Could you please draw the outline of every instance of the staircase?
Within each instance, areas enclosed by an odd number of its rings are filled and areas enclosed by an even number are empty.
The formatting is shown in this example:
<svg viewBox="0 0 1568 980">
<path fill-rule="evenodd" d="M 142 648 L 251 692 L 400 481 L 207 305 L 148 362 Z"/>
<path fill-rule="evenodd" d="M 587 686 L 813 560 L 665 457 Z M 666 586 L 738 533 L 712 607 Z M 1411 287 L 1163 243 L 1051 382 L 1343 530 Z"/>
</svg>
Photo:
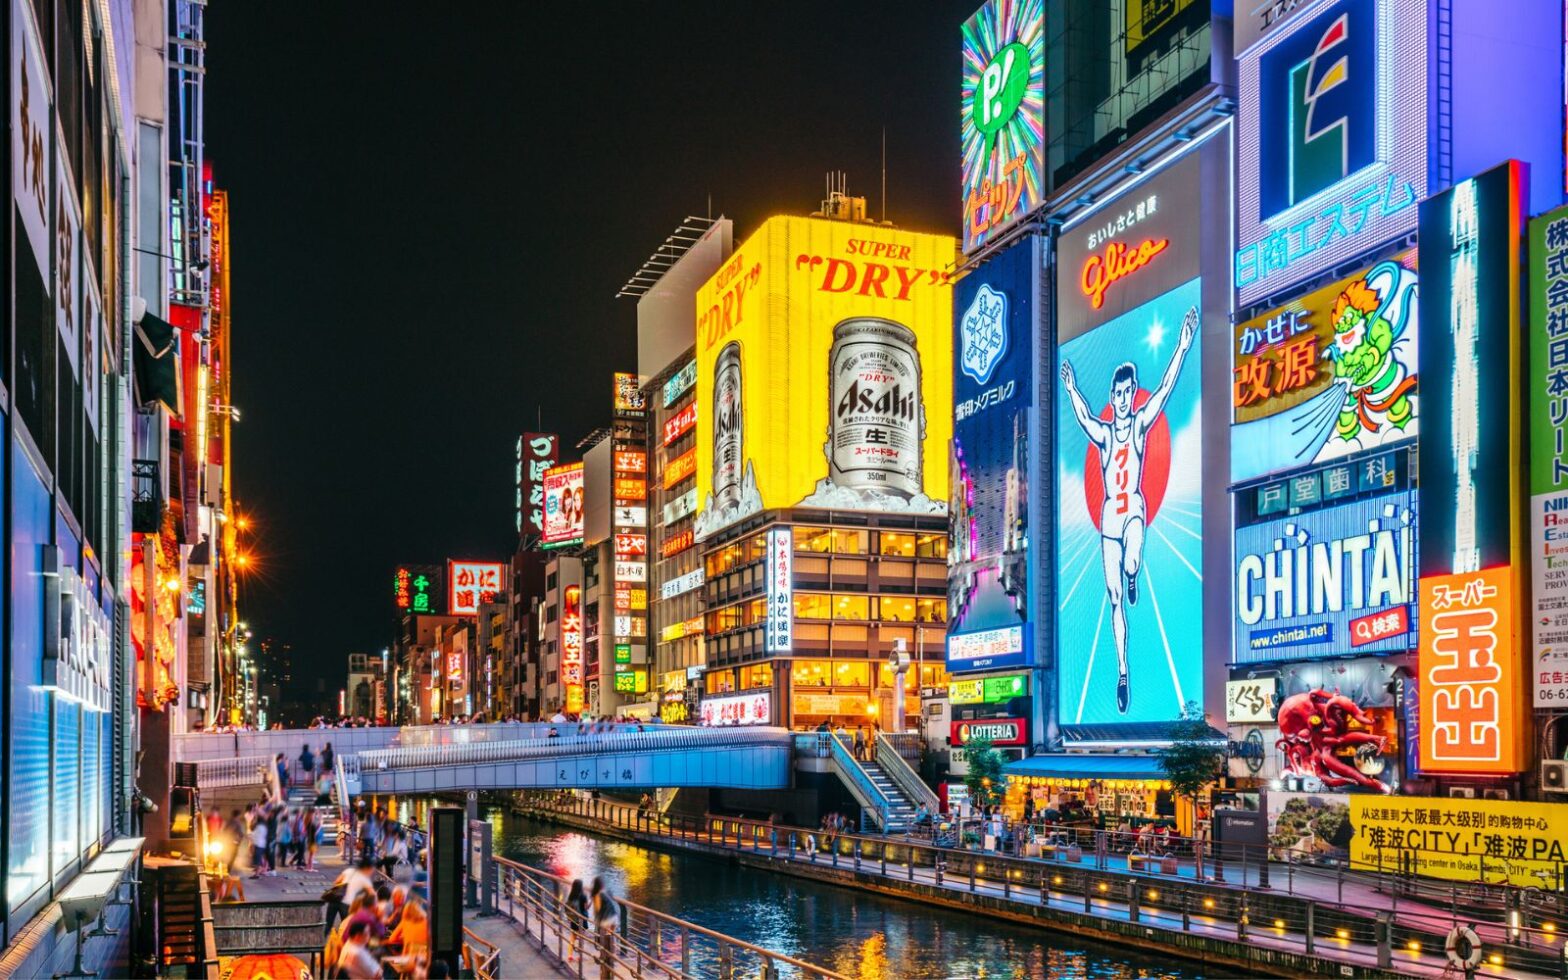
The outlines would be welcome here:
<svg viewBox="0 0 1568 980">
<path fill-rule="evenodd" d="M 157 960 L 160 976 L 195 976 L 202 974 L 204 957 L 202 934 L 201 884 L 196 866 L 189 863 L 172 863 L 148 870 L 155 883 L 157 938 Z"/>
<path fill-rule="evenodd" d="M 901 833 L 913 828 L 918 802 L 911 800 L 878 762 L 862 761 L 858 764 L 885 800 L 886 814 L 886 825 L 883 829 L 885 833 Z"/>
</svg>

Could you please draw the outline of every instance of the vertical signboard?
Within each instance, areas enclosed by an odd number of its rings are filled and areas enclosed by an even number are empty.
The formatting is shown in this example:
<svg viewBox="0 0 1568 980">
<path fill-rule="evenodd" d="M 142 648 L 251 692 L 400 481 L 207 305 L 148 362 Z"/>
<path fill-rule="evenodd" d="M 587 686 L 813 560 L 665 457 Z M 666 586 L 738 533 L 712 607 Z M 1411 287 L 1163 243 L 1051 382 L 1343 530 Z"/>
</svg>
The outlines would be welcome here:
<svg viewBox="0 0 1568 980">
<path fill-rule="evenodd" d="M 1568 206 L 1533 219 L 1529 227 L 1529 374 L 1527 386 L 1530 427 L 1530 545 L 1533 607 L 1533 699 L 1535 707 L 1557 707 L 1568 704 Z"/>
<path fill-rule="evenodd" d="M 579 462 L 551 467 L 545 471 L 542 482 L 544 507 L 541 545 L 545 548 L 562 547 L 581 543 L 584 535 L 584 509 L 583 464 Z"/>
<path fill-rule="evenodd" d="M 1418 203 L 1427 191 L 1427 4 L 1422 0 L 1333 0 L 1265 31 L 1252 27 L 1257 15 L 1237 9 L 1241 35 L 1259 39 L 1239 57 L 1239 138 L 1235 282 L 1241 305 L 1251 304 L 1414 229 Z M 1263 10 L 1280 4 L 1248 4 Z"/>
<path fill-rule="evenodd" d="M 1044 188 L 1043 157 L 1044 144 L 1045 76 L 1044 0 L 991 0 L 965 23 L 962 30 L 961 142 L 964 252 L 974 251 L 1042 203 Z"/>
<path fill-rule="evenodd" d="M 559 463 L 559 436 L 553 433 L 528 432 L 520 435 L 516 448 L 516 492 L 515 511 L 517 530 L 520 536 L 538 536 L 543 533 L 545 508 L 544 499 L 544 473 Z"/>
<path fill-rule="evenodd" d="M 1205 702 L 1204 635 L 1205 510 L 1204 361 L 1205 263 L 1224 258 L 1201 216 L 1207 203 L 1227 193 L 1228 131 L 1221 129 L 1129 184 L 1126 190 L 1058 234 L 1056 291 L 1057 327 L 1055 434 L 1056 531 L 1055 536 L 1058 708 L 1062 724 L 1081 725 L 1171 721 L 1181 717 L 1188 702 Z M 1224 293 L 1210 289 L 1211 306 Z"/>
<path fill-rule="evenodd" d="M 788 652 L 792 647 L 793 597 L 793 541 L 792 528 L 785 526 L 776 526 L 767 531 L 767 554 L 765 566 L 767 581 L 767 603 L 765 635 L 765 651 L 770 652 Z"/>
<path fill-rule="evenodd" d="M 1419 666 L 1421 761 L 1422 771 L 1489 774 L 1519 772 L 1526 765 L 1526 664 L 1518 637 L 1518 550 L 1522 529 L 1520 473 L 1521 427 L 1518 413 L 1520 308 L 1516 279 L 1523 228 L 1523 164 L 1507 162 L 1421 203 L 1423 398 L 1426 407 L 1419 458 L 1419 481 L 1423 510 L 1419 545 L 1423 618 Z"/>
<path fill-rule="evenodd" d="M 560 675 L 565 694 L 566 712 L 577 713 L 582 711 L 584 703 L 583 679 L 584 675 L 584 627 L 581 602 L 581 585 L 568 585 L 563 589 L 560 628 Z"/>
<path fill-rule="evenodd" d="M 12 196 L 41 278 L 48 275 L 48 231 L 51 211 L 49 160 L 50 142 L 48 125 L 51 96 L 48 67 L 43 57 L 33 16 L 33 5 L 20 0 L 11 0 L 10 112 Z"/>
<path fill-rule="evenodd" d="M 954 436 L 951 444 L 947 656 L 948 670 L 957 671 L 1031 664 L 1030 607 L 1031 454 L 1030 423 L 1034 410 L 1038 278 L 1041 270 L 1040 240 L 1033 235 L 992 256 L 957 284 L 955 298 Z M 994 633 L 1012 643 L 973 645 L 974 635 Z M 962 655 L 986 650 L 980 659 Z"/>
</svg>

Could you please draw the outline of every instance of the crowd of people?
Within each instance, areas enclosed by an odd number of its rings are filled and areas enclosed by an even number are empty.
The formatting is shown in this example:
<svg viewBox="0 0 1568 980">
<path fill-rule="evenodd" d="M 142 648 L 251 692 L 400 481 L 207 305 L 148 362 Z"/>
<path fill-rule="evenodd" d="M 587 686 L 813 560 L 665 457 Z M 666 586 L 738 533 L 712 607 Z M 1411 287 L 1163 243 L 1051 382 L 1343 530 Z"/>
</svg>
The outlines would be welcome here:
<svg viewBox="0 0 1568 980">
<path fill-rule="evenodd" d="M 426 885 L 417 874 L 413 885 L 394 884 L 374 878 L 372 857 L 366 852 L 350 867 L 340 874 L 322 898 L 327 907 L 327 934 L 322 961 L 329 977 L 340 977 L 352 980 L 377 980 L 384 977 L 419 979 L 450 976 L 446 963 L 431 960 Z"/>
</svg>

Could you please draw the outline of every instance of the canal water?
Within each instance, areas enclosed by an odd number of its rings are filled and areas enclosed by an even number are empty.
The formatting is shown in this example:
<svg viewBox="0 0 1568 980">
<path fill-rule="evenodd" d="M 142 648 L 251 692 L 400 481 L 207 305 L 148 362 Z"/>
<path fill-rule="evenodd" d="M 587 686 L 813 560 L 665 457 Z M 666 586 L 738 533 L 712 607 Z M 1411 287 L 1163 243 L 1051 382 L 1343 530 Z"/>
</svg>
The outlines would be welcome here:
<svg viewBox="0 0 1568 980">
<path fill-rule="evenodd" d="M 1019 927 L 986 918 L 751 869 L 695 855 L 673 855 L 545 824 L 495 809 L 486 814 L 494 828 L 494 853 L 590 883 L 601 875 L 614 894 L 758 945 L 809 961 L 851 977 L 874 978 L 1183 978 L 1203 976 L 1198 967 L 1172 964 L 1146 954 L 1077 940 L 1067 935 Z"/>
</svg>

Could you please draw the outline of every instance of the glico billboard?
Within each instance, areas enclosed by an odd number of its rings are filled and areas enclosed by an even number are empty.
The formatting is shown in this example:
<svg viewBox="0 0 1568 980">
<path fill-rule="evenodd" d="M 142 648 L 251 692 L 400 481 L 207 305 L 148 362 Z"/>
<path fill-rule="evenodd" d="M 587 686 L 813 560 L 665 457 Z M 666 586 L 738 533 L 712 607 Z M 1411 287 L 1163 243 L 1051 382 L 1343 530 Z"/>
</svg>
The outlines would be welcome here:
<svg viewBox="0 0 1568 980">
<path fill-rule="evenodd" d="M 954 431 L 952 443 L 949 546 L 947 662 L 950 672 L 1025 665 L 1032 663 L 1030 573 L 1031 509 L 1032 420 L 1036 417 L 1034 394 L 1035 334 L 1040 316 L 1041 246 L 1039 236 L 1030 236 L 996 254 L 957 283 L 955 291 L 953 399 Z"/>
<path fill-rule="evenodd" d="M 1417 253 L 1412 249 L 1237 325 L 1234 332 L 1232 398 L 1231 479 L 1238 483 L 1411 440 L 1418 436 L 1419 320 Z"/>
<path fill-rule="evenodd" d="M 1298 11 L 1270 30 L 1237 30 L 1238 44 L 1253 43 L 1238 55 L 1239 106 L 1235 278 L 1241 306 L 1252 304 L 1415 229 L 1419 202 L 1427 192 L 1427 4 L 1422 0 L 1334 0 L 1328 3 L 1295 5 Z M 1277 4 L 1248 4 L 1261 10 Z"/>
<path fill-rule="evenodd" d="M 697 293 L 698 390 L 706 405 L 696 418 L 697 540 L 765 508 L 804 507 L 945 515 L 951 421 L 951 341 L 952 289 L 949 277 L 956 255 L 954 238 L 862 224 L 783 216 L 768 219 Z"/>
<path fill-rule="evenodd" d="M 962 52 L 961 141 L 964 251 L 970 252 L 996 237 L 1000 232 L 1039 206 L 1044 198 L 1045 63 L 1044 0 L 991 0 L 962 26 Z"/>
<path fill-rule="evenodd" d="M 1224 476 L 1224 405 L 1203 395 L 1226 383 L 1225 354 L 1213 341 L 1229 326 L 1228 282 L 1220 275 L 1228 236 L 1202 217 L 1209 202 L 1225 201 L 1229 192 L 1228 125 L 1195 140 L 1196 146 L 1128 182 L 1120 194 L 1064 228 L 1058 237 L 1055 300 L 1058 313 L 1054 419 L 1056 514 L 1054 544 L 1058 705 L 1062 725 L 1175 721 L 1189 704 L 1219 698 L 1222 656 L 1206 671 L 1204 650 L 1218 650 L 1226 605 L 1205 594 L 1204 579 L 1229 573 L 1228 549 L 1206 544 L 1205 526 L 1222 519 Z"/>
</svg>

